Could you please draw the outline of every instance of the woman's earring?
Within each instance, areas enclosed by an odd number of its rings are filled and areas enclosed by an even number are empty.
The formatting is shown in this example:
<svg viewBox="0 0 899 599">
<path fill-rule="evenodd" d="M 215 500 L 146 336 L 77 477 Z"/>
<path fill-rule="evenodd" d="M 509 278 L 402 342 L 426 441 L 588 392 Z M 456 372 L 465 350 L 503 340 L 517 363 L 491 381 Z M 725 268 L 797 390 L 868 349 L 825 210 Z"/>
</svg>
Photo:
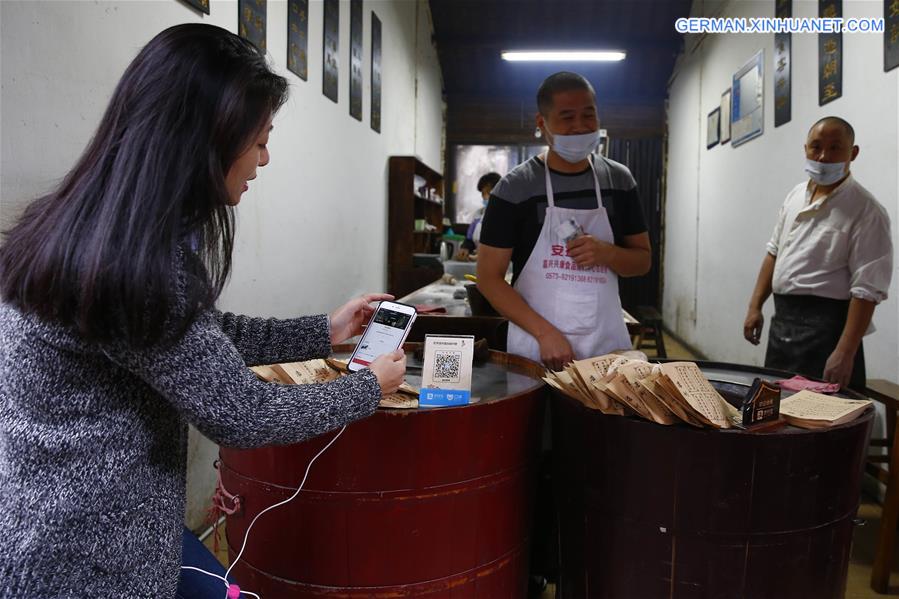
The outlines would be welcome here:
<svg viewBox="0 0 899 599">
<path fill-rule="evenodd" d="M 534 134 L 535 138 L 539 138 L 538 139 L 542 137 L 542 133 L 539 127 L 537 127 L 536 129 L 535 127 L 535 132 Z"/>
</svg>

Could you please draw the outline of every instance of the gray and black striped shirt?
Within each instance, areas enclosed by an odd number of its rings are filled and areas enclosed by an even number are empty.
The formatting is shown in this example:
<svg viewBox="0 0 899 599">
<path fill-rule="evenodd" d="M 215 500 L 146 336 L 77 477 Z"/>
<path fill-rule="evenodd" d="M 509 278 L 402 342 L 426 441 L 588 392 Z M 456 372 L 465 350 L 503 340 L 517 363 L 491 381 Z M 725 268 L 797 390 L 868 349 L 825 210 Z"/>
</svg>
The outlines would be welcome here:
<svg viewBox="0 0 899 599">
<path fill-rule="evenodd" d="M 513 283 L 521 273 L 539 237 L 547 205 L 544 163 L 539 157 L 533 157 L 513 169 L 494 187 L 483 218 L 479 243 L 494 247 L 512 248 Z M 603 157 L 596 157 L 595 161 L 603 205 L 607 212 L 616 244 L 621 245 L 623 237 L 646 232 L 647 228 L 638 197 L 635 180 L 626 166 Z M 578 173 L 563 173 L 550 169 L 556 207 L 576 209 L 597 209 L 597 203 L 593 176 L 588 168 Z"/>
</svg>

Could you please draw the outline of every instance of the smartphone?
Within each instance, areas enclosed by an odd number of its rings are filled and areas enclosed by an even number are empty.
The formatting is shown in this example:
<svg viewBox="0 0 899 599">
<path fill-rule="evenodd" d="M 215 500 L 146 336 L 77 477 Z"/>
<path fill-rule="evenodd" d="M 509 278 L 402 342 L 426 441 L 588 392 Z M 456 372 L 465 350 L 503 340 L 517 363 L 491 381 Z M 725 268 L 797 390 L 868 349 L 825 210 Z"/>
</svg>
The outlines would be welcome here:
<svg viewBox="0 0 899 599">
<path fill-rule="evenodd" d="M 376 359 L 380 356 L 394 351 L 401 348 L 416 318 L 416 309 L 412 306 L 396 302 L 382 301 L 373 315 L 363 335 L 353 352 L 348 364 L 348 369 L 353 372 L 366 368 Z"/>
<path fill-rule="evenodd" d="M 557 228 L 556 232 L 565 245 L 585 234 L 583 229 L 579 223 L 575 220 L 570 218 L 561 223 Z"/>
</svg>

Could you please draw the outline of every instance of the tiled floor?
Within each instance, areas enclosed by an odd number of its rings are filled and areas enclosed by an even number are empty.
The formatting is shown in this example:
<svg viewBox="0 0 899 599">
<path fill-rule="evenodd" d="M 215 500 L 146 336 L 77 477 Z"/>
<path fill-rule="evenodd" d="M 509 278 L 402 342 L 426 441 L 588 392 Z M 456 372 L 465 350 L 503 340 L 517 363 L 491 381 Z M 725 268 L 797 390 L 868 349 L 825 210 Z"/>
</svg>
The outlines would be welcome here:
<svg viewBox="0 0 899 599">
<path fill-rule="evenodd" d="M 897 549 L 892 567 L 893 577 L 892 584 L 887 595 L 879 595 L 870 588 L 870 579 L 881 514 L 880 505 L 867 498 L 863 498 L 863 502 L 859 510 L 858 516 L 865 524 L 855 528 L 845 599 L 870 599 L 889 596 L 899 596 L 899 549 Z M 669 358 L 693 359 L 693 354 L 679 343 L 666 335 L 665 344 Z M 220 527 L 220 537 L 219 550 L 215 555 L 223 564 L 227 564 L 227 546 L 225 541 L 224 524 Z M 555 592 L 554 585 L 549 585 L 539 599 L 553 599 Z M 212 551 L 213 545 L 212 535 L 204 541 Z"/>
<path fill-rule="evenodd" d="M 881 516 L 881 506 L 868 498 L 864 497 L 857 516 L 864 521 L 864 525 L 856 528 L 853 538 L 853 545 L 850 560 L 846 593 L 845 598 L 850 599 L 865 599 L 888 596 L 899 596 L 899 555 L 895 555 L 891 568 L 892 574 L 892 582 L 887 595 L 881 595 L 873 591 L 870 587 L 870 580 Z"/>
</svg>

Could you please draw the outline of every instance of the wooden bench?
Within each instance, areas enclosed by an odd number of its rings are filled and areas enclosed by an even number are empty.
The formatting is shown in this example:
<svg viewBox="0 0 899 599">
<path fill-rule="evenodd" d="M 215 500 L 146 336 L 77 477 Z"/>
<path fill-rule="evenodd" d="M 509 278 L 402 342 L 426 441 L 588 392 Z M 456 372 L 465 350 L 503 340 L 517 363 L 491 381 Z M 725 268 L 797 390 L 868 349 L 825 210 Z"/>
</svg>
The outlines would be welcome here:
<svg viewBox="0 0 899 599">
<path fill-rule="evenodd" d="M 655 349 L 656 357 L 663 358 L 667 358 L 664 342 L 662 319 L 661 315 L 655 307 L 649 306 L 637 306 L 634 310 L 634 316 L 639 322 L 633 342 L 633 349 Z"/>
</svg>

